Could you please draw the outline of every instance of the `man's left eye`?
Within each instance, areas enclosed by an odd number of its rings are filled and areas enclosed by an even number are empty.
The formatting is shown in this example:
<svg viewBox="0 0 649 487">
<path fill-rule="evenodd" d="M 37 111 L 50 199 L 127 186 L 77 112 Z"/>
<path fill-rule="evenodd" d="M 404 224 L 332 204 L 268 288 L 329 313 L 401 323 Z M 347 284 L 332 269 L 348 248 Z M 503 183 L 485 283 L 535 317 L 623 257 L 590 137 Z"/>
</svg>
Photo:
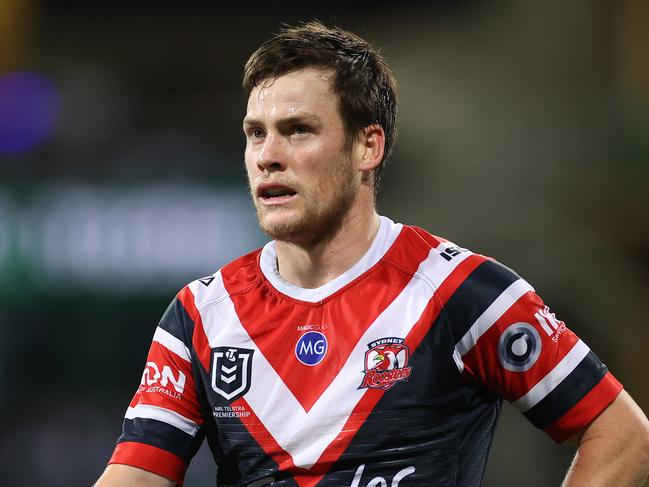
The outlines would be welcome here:
<svg viewBox="0 0 649 487">
<path fill-rule="evenodd" d="M 310 133 L 310 129 L 308 127 L 304 126 L 295 126 L 293 130 L 294 130 L 294 133 L 299 134 L 303 134 Z"/>
</svg>

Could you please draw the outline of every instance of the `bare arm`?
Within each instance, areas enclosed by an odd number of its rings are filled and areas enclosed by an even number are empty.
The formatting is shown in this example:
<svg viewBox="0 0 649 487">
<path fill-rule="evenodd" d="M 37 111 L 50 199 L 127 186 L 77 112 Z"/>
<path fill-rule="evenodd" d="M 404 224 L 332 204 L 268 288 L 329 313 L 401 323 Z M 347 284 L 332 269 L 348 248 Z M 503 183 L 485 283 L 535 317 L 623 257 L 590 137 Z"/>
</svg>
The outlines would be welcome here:
<svg viewBox="0 0 649 487">
<path fill-rule="evenodd" d="M 95 484 L 94 487 L 175 487 L 176 483 L 174 481 L 139 468 L 118 464 L 113 464 L 108 466 L 102 475 Z"/>
<path fill-rule="evenodd" d="M 612 404 L 606 409 L 579 435 L 572 439 L 578 444 L 577 453 L 561 487 L 603 487 L 607 486 L 626 487 L 641 486 L 649 474 L 649 422 L 639 407 L 626 392 L 622 391 Z"/>
</svg>

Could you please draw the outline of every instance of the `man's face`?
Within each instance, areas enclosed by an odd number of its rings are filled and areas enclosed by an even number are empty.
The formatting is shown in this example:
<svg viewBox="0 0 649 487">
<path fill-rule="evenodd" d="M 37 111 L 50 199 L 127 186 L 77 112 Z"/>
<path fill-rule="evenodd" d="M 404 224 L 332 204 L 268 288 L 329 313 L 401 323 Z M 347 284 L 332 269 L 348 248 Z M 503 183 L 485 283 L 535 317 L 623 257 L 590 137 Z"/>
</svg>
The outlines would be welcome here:
<svg viewBox="0 0 649 487">
<path fill-rule="evenodd" d="M 293 242 L 311 243 L 335 233 L 352 206 L 362 177 L 354 168 L 352 152 L 346 150 L 344 126 L 338 110 L 338 98 L 331 90 L 332 71 L 315 68 L 305 68 L 259 84 L 250 94 L 243 126 L 246 137 L 245 161 L 251 193 L 262 230 L 275 239 Z"/>
</svg>

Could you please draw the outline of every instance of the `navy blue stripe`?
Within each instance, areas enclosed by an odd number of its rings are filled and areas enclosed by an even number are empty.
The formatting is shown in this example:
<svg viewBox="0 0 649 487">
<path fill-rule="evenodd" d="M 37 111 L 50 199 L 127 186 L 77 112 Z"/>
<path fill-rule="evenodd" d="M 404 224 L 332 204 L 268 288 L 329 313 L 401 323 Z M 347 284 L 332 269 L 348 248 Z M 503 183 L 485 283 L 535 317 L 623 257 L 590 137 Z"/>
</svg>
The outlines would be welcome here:
<svg viewBox="0 0 649 487">
<path fill-rule="evenodd" d="M 486 260 L 477 267 L 462 283 L 444 306 L 444 312 L 451 326 L 451 333 L 455 342 L 459 341 L 469 329 L 475 321 L 500 295 L 507 287 L 520 278 L 516 273 L 498 262 Z"/>
<path fill-rule="evenodd" d="M 126 419 L 125 417 L 123 424 L 123 430 L 122 435 L 118 438 L 118 443 L 128 441 L 148 444 L 172 453 L 182 458 L 185 462 L 189 462 L 199 448 L 203 440 L 204 433 L 201 429 L 194 438 L 192 436 L 172 426 L 158 420 L 142 418 Z"/>
<path fill-rule="evenodd" d="M 544 398 L 532 408 L 523 414 L 538 428 L 546 428 L 566 413 L 597 385 L 607 372 L 607 368 L 591 350 L 586 356 L 568 376 Z"/>
<path fill-rule="evenodd" d="M 186 347 L 191 349 L 192 339 L 194 328 L 194 323 L 178 298 L 175 298 L 167 308 L 162 317 L 159 324 L 160 328 L 166 331 L 184 343 Z"/>
</svg>

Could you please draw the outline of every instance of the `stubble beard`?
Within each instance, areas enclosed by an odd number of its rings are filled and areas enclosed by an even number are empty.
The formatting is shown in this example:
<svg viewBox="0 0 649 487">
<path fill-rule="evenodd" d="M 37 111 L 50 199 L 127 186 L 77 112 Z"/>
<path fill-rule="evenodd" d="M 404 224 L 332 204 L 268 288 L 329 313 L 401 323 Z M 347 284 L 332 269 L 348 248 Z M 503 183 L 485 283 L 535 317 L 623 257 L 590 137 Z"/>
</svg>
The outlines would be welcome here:
<svg viewBox="0 0 649 487">
<path fill-rule="evenodd" d="M 300 197 L 307 199 L 303 210 L 299 216 L 292 218 L 285 218 L 280 221 L 266 222 L 264 215 L 276 211 L 284 211 L 283 208 L 262 207 L 253 194 L 253 199 L 256 209 L 258 222 L 262 231 L 273 239 L 305 246 L 311 246 L 332 239 L 340 230 L 349 214 L 358 193 L 358 189 L 355 185 L 350 160 L 348 158 L 336 168 L 332 168 L 332 171 L 336 171 L 338 175 L 328 180 L 332 188 L 324 188 L 325 192 L 335 192 L 334 197 L 330 199 L 323 205 L 312 195 L 300 193 Z"/>
</svg>

